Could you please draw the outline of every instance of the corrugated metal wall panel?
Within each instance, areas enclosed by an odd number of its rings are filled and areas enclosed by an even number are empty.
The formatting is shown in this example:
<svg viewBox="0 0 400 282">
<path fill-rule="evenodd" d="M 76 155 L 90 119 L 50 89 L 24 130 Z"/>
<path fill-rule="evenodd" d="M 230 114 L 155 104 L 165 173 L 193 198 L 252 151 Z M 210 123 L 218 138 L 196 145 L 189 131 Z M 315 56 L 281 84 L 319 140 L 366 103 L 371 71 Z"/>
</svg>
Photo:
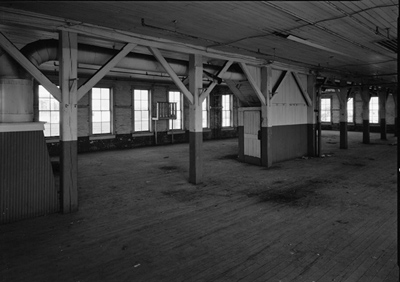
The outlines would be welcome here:
<svg viewBox="0 0 400 282">
<path fill-rule="evenodd" d="M 28 131 L 26 132 L 4 132 L 0 133 L 0 151 L 1 155 L 0 164 L 0 208 L 1 214 L 0 219 L 0 223 L 7 223 L 27 218 L 39 216 L 52 213 L 59 211 L 59 195 L 57 190 L 49 156 L 42 131 Z"/>
</svg>

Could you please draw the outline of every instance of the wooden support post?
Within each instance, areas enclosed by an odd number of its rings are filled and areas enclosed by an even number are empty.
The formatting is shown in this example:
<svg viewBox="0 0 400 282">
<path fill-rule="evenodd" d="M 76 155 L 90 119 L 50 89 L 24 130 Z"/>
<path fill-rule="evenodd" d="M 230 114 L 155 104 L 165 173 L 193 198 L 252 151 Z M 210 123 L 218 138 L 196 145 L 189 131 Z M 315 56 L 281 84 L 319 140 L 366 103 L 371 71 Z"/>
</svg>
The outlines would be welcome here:
<svg viewBox="0 0 400 282">
<path fill-rule="evenodd" d="M 319 83 L 318 87 L 318 91 L 316 97 L 316 108 L 317 118 L 316 116 L 317 128 L 316 130 L 317 134 L 316 139 L 316 144 L 317 148 L 315 153 L 316 155 L 316 157 L 321 157 L 321 149 L 322 139 L 321 134 L 322 130 L 321 125 L 321 95 L 322 87 Z"/>
<path fill-rule="evenodd" d="M 270 94 L 272 91 L 272 68 L 270 66 L 261 68 L 261 90 L 262 94 L 265 98 L 266 104 L 261 104 L 261 165 L 267 167 L 272 166 L 272 149 L 271 145 L 272 139 L 271 109 Z"/>
<path fill-rule="evenodd" d="M 369 144 L 370 142 L 369 129 L 369 104 L 371 96 L 369 92 L 369 90 L 368 86 L 363 85 L 361 88 L 361 92 L 360 92 L 363 104 L 362 106 L 363 128 L 363 143 L 365 144 Z"/>
<path fill-rule="evenodd" d="M 78 111 L 77 88 L 77 34 L 62 31 L 59 33 L 60 51 L 60 56 L 59 60 L 60 64 L 59 83 L 61 92 L 60 115 L 60 142 L 61 146 L 60 165 L 61 169 L 60 182 L 61 204 L 61 209 L 63 213 L 70 213 L 78 210 L 78 194 L 77 171 L 77 109 Z"/>
<path fill-rule="evenodd" d="M 308 156 L 313 157 L 317 154 L 315 153 L 316 149 L 316 116 L 315 109 L 317 109 L 317 106 L 315 102 L 316 100 L 316 76 L 311 74 L 307 76 L 307 91 L 309 95 L 311 103 L 311 106 L 308 106 L 307 111 L 307 130 L 308 142 L 307 140 L 308 146 Z"/>
<path fill-rule="evenodd" d="M 189 89 L 193 96 L 193 103 L 189 105 L 189 148 L 190 152 L 189 161 L 189 182 L 193 184 L 199 184 L 202 180 L 203 167 L 202 158 L 202 145 L 203 141 L 202 124 L 202 104 L 200 100 L 200 89 L 202 89 L 202 83 L 203 67 L 202 56 L 197 54 L 191 54 L 189 57 Z"/>
<path fill-rule="evenodd" d="M 387 139 L 386 134 L 386 103 L 388 95 L 387 91 L 386 89 L 382 87 L 383 88 L 378 89 L 379 109 L 380 126 L 381 140 L 385 140 Z"/>
<path fill-rule="evenodd" d="M 322 135 L 321 120 L 321 94 L 322 88 L 323 87 L 319 86 L 317 98 L 317 114 L 318 112 L 317 121 L 317 133 L 318 131 L 317 146 L 318 150 L 317 151 L 317 157 L 321 157 L 322 145 L 322 138 L 321 133 Z"/>
<path fill-rule="evenodd" d="M 397 102 L 398 94 L 398 88 L 395 88 L 392 93 L 392 94 L 394 101 L 395 109 L 395 113 L 394 124 L 395 122 L 394 136 L 398 136 L 398 106 Z"/>
<path fill-rule="evenodd" d="M 348 87 L 342 86 L 336 92 L 339 101 L 340 107 L 339 111 L 340 113 L 339 122 L 340 120 L 340 149 L 347 149 L 348 147 L 348 142 L 347 121 L 347 95 Z"/>
</svg>

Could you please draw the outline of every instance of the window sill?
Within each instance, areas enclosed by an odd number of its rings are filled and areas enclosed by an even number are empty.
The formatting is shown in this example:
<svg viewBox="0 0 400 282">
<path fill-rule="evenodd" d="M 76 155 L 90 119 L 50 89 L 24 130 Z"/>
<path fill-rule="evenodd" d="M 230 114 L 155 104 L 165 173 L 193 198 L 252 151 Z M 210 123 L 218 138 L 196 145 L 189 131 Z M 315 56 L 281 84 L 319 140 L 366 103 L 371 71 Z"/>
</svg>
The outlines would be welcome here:
<svg viewBox="0 0 400 282">
<path fill-rule="evenodd" d="M 59 138 L 51 137 L 46 137 L 45 139 L 47 144 L 48 143 L 59 143 L 60 141 L 60 139 Z"/>
<path fill-rule="evenodd" d="M 89 136 L 89 140 L 98 140 L 109 139 L 113 139 L 117 136 L 115 135 L 111 134 L 108 134 L 104 135 L 97 135 Z"/>
<path fill-rule="evenodd" d="M 203 132 L 211 132 L 211 129 L 209 128 L 203 128 Z"/>
<path fill-rule="evenodd" d="M 222 131 L 226 131 L 235 130 L 235 128 L 233 127 L 222 127 L 221 129 Z"/>
<path fill-rule="evenodd" d="M 171 135 L 174 134 L 183 134 L 186 132 L 183 130 L 171 130 L 167 131 L 167 134 Z"/>
<path fill-rule="evenodd" d="M 152 132 L 134 132 L 136 133 L 132 133 L 132 137 L 141 137 L 154 136 L 154 133 Z"/>
</svg>

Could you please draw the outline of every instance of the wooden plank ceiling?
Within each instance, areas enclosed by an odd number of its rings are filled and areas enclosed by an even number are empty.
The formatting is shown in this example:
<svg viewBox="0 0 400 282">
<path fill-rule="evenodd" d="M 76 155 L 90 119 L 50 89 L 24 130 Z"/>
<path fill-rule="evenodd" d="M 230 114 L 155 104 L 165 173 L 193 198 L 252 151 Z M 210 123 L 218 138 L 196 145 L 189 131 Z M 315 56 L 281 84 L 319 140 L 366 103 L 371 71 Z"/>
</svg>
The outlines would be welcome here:
<svg viewBox="0 0 400 282">
<path fill-rule="evenodd" d="M 24 24 L 10 17 L 10 12 L 27 11 L 54 17 L 132 32 L 138 34 L 153 36 L 210 48 L 231 53 L 237 53 L 272 61 L 277 61 L 309 68 L 320 72 L 329 71 L 354 78 L 363 78 L 376 79 L 382 82 L 397 82 L 397 32 L 398 0 L 362 1 L 171 1 L 33 1 L 0 1 L 0 30 L 21 46 L 34 40 L 52 37 L 57 26 L 51 27 L 45 24 L 44 18 L 39 19 L 34 32 L 28 32 Z M 381 41 L 389 42 L 389 46 L 383 47 L 377 43 Z M 95 44 L 96 39 L 84 39 Z"/>
</svg>

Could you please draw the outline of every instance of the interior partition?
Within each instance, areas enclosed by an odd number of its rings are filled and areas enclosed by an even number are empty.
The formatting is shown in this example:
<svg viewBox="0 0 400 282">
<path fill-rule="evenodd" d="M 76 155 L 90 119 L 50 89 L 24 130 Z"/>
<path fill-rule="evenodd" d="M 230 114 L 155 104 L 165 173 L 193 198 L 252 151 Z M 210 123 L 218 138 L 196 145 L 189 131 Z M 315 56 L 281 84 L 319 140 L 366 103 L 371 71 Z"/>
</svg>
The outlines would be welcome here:
<svg viewBox="0 0 400 282">
<path fill-rule="evenodd" d="M 298 84 L 295 80 L 294 76 L 288 74 L 283 79 L 271 99 L 271 122 L 272 126 L 271 131 L 271 157 L 273 163 L 298 157 L 308 155 L 309 130 L 308 119 L 309 108 L 313 105 L 308 106 Z M 297 74 L 299 83 L 305 90 L 307 85 L 307 75 L 303 74 Z M 281 76 L 282 71 L 278 70 L 273 70 L 272 75 L 272 83 L 275 84 Z"/>
<path fill-rule="evenodd" d="M 56 185 L 46 144 L 43 133 L 43 123 L 0 123 L 0 212 L 0 224 L 8 223 L 28 218 L 54 213 L 59 211 L 59 195 L 57 185 Z"/>
</svg>

